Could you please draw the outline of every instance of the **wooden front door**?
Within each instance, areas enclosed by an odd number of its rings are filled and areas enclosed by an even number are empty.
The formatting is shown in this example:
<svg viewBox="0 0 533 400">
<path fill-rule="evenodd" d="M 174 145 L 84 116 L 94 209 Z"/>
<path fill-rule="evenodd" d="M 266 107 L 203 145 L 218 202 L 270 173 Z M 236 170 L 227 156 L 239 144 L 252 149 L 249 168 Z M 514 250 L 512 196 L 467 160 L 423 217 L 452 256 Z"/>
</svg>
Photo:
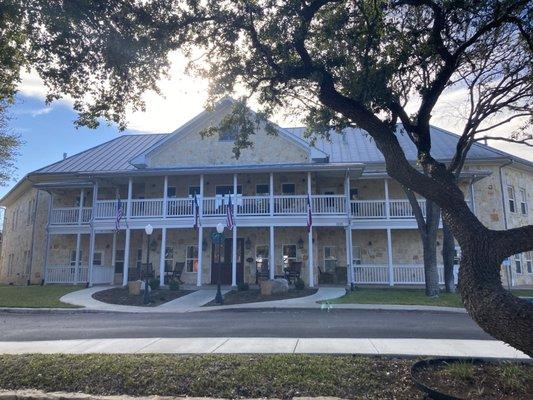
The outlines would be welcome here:
<svg viewBox="0 0 533 400">
<path fill-rule="evenodd" d="M 222 246 L 221 250 L 220 265 L 221 283 L 225 285 L 231 285 L 232 281 L 232 238 L 226 238 Z M 238 237 L 237 242 L 237 284 L 244 282 L 244 239 Z M 219 246 L 216 244 L 212 244 L 211 261 L 211 284 L 216 284 L 218 277 L 218 270 L 219 266 L 218 262 L 219 258 Z"/>
</svg>

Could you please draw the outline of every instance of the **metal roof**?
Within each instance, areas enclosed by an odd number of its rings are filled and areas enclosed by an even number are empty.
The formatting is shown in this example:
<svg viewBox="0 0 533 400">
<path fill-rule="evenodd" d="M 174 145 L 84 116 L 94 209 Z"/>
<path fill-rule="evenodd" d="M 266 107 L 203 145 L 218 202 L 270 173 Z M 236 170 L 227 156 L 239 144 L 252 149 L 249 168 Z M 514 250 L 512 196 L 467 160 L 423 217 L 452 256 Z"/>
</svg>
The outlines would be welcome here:
<svg viewBox="0 0 533 400">
<path fill-rule="evenodd" d="M 377 148 L 373 140 L 364 130 L 356 128 L 345 128 L 341 134 L 331 130 L 329 139 L 321 137 L 316 139 L 315 146 L 330 155 L 330 162 L 351 162 L 374 163 L 384 163 L 384 157 Z M 431 155 L 438 160 L 451 160 L 455 153 L 459 136 L 445 130 L 432 126 L 430 131 L 432 143 Z M 485 160 L 513 156 L 479 143 L 474 143 L 468 154 L 468 160 L 481 159 Z M 417 151 L 415 146 L 403 129 L 397 129 L 396 135 L 401 146 L 405 152 L 407 159 L 413 162 L 417 160 Z M 305 127 L 285 128 L 294 134 L 304 138 Z"/>
<path fill-rule="evenodd" d="M 124 135 L 33 172 L 39 174 L 68 173 L 106 173 L 135 171 L 139 170 L 130 163 L 132 159 L 168 138 L 171 134 L 137 134 L 133 135 Z M 346 128 L 341 135 L 332 131 L 329 139 L 321 138 L 316 139 L 315 147 L 329 156 L 329 163 L 371 163 L 378 164 L 384 162 L 384 158 L 377 148 L 372 138 L 361 129 L 353 128 Z M 453 156 L 459 136 L 436 127 L 432 127 L 432 156 L 439 160 L 450 160 Z M 468 160 L 485 160 L 507 158 L 512 158 L 529 165 L 533 163 L 478 143 L 476 143 L 470 148 Z M 415 162 L 417 158 L 416 148 L 407 135 L 398 128 L 397 137 L 409 160 Z M 304 136 L 305 128 L 284 128 L 285 132 L 296 136 L 299 140 L 303 139 L 309 142 Z"/>
</svg>

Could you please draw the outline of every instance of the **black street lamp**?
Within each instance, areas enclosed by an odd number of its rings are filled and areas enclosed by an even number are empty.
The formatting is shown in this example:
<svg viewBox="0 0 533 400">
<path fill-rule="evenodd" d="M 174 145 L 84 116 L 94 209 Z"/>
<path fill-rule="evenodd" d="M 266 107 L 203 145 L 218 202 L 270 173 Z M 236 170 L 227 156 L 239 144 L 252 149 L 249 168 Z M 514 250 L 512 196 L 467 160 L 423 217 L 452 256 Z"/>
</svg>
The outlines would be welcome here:
<svg viewBox="0 0 533 400">
<path fill-rule="evenodd" d="M 216 227 L 216 232 L 212 232 L 211 236 L 213 243 L 218 244 L 218 260 L 217 283 L 217 290 L 215 298 L 215 303 L 223 305 L 223 299 L 221 291 L 221 260 L 222 244 L 224 240 L 224 225 L 220 223 Z"/>
<path fill-rule="evenodd" d="M 145 228 L 145 232 L 147 236 L 147 259 L 145 275 L 145 281 L 144 296 L 143 303 L 148 305 L 149 301 L 149 277 L 150 259 L 149 261 L 150 253 L 150 239 L 151 235 L 153 232 L 153 228 L 149 223 Z"/>
</svg>

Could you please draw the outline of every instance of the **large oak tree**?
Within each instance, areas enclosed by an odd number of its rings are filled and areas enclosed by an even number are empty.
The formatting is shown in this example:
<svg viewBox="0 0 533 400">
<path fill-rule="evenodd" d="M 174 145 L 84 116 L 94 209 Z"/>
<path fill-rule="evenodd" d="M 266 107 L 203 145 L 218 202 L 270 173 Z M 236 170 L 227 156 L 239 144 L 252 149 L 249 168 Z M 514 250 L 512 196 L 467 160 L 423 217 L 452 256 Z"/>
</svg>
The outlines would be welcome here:
<svg viewBox="0 0 533 400">
<path fill-rule="evenodd" d="M 468 208 L 456 178 L 481 125 L 465 126 L 452 163 L 446 166 L 432 157 L 430 123 L 433 111 L 447 89 L 464 88 L 480 69 L 485 70 L 483 91 L 489 96 L 488 108 L 502 123 L 513 115 L 531 116 L 532 3 L 524 0 L 475 1 L 461 0 L 186 0 L 181 1 L 153 0 L 137 1 L 115 0 L 33 0 L 29 2 L 6 0 L 19 7 L 22 20 L 19 28 L 24 36 L 24 64 L 34 67 L 49 86 L 51 100 L 65 94 L 70 94 L 80 115 L 78 123 L 96 127 L 101 116 L 124 126 L 127 107 L 142 108 L 141 93 L 157 87 L 157 80 L 169 67 L 168 52 L 181 50 L 191 58 L 193 71 L 210 79 L 210 101 L 236 93 L 244 94 L 243 99 L 254 98 L 266 116 L 281 109 L 292 109 L 304 115 L 310 132 L 327 135 L 332 127 L 339 129 L 354 125 L 366 130 L 384 156 L 388 174 L 407 188 L 439 205 L 444 220 L 462 248 L 459 288 L 465 307 L 481 327 L 490 334 L 533 356 L 533 306 L 502 289 L 499 266 L 506 257 L 533 249 L 533 225 L 498 232 L 485 227 Z M 241 125 L 234 153 L 253 142 L 253 126 L 243 113 L 244 107 L 238 106 L 231 120 Z M 396 137 L 396 127 L 399 122 L 418 149 L 418 166 L 409 163 Z M 517 86 L 508 92 L 500 89 L 511 80 Z M 473 96 L 473 110 L 485 97 Z M 516 51 L 513 58 L 500 57 L 510 50 Z M 501 108 L 495 111 L 494 102 L 501 102 Z"/>
</svg>

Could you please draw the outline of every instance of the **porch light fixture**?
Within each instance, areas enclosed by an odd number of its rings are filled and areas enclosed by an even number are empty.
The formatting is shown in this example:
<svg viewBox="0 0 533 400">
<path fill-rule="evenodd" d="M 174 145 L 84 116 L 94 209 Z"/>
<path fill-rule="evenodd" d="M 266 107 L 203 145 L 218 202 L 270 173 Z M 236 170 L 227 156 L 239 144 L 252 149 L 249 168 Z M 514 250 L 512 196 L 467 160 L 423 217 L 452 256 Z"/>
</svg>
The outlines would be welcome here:
<svg viewBox="0 0 533 400">
<path fill-rule="evenodd" d="M 302 238 L 300 237 L 297 243 L 298 244 L 298 248 L 301 249 L 303 249 L 304 243 Z"/>
</svg>

